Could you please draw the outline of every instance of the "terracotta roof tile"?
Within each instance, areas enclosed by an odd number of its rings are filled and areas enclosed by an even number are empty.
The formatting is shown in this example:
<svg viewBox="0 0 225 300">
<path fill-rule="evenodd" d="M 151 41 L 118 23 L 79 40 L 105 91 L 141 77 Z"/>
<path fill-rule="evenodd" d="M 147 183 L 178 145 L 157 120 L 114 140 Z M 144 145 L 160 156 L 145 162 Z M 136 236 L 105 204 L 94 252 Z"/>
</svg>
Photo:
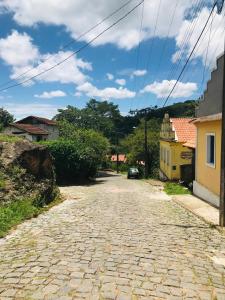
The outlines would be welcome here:
<svg viewBox="0 0 225 300">
<path fill-rule="evenodd" d="M 191 124 L 192 118 L 170 118 L 170 123 L 171 121 L 173 129 L 175 132 L 175 136 L 177 141 L 183 143 L 187 143 L 187 142 L 191 145 L 195 145 L 196 141 L 196 128 L 194 124 L 192 122 Z"/>
<path fill-rule="evenodd" d="M 42 135 L 48 135 L 48 132 L 36 126 L 29 124 L 13 123 L 9 124 L 14 127 L 25 131 L 26 132 L 31 133 L 29 134 Z"/>
</svg>

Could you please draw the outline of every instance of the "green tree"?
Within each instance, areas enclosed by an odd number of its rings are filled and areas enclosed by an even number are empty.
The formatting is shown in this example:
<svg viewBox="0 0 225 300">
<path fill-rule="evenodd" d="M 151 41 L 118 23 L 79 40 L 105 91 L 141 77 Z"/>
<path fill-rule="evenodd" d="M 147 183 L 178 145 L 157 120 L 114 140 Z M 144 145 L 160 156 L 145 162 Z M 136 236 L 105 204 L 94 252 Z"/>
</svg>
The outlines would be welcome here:
<svg viewBox="0 0 225 300">
<path fill-rule="evenodd" d="M 15 120 L 13 115 L 11 114 L 6 110 L 4 108 L 0 108 L 0 127 L 1 129 L 8 126 L 11 123 L 15 121 L 13 120 Z"/>
<path fill-rule="evenodd" d="M 77 129 L 77 127 L 73 125 L 68 122 L 63 121 L 60 125 L 60 130 L 61 138 L 55 141 L 41 142 L 48 147 L 54 159 L 56 171 L 56 176 L 58 183 L 65 183 L 72 182 L 94 176 L 96 173 L 99 166 L 106 160 L 106 156 L 108 152 L 109 145 L 108 140 L 99 133 L 93 130 L 89 129 Z"/>
<path fill-rule="evenodd" d="M 140 125 L 135 129 L 133 133 L 127 136 L 121 143 L 125 152 L 127 155 L 128 163 L 131 165 L 136 165 L 137 163 L 145 160 L 144 141 L 144 120 L 141 121 Z M 147 122 L 147 126 L 148 130 L 147 132 L 148 142 L 148 156 L 149 168 L 148 172 L 150 176 L 156 176 L 158 171 L 159 163 L 159 142 L 160 124 L 160 120 L 156 119 L 152 119 Z"/>
<path fill-rule="evenodd" d="M 121 116 L 117 105 L 114 105 L 113 103 L 105 101 L 99 101 L 92 99 L 87 103 L 85 108 L 81 109 L 68 105 L 66 109 L 59 109 L 57 114 L 54 119 L 61 122 L 66 121 L 74 125 L 78 128 L 91 129 L 101 132 L 106 137 L 111 139 L 117 129 L 119 123 L 121 119 Z"/>
</svg>

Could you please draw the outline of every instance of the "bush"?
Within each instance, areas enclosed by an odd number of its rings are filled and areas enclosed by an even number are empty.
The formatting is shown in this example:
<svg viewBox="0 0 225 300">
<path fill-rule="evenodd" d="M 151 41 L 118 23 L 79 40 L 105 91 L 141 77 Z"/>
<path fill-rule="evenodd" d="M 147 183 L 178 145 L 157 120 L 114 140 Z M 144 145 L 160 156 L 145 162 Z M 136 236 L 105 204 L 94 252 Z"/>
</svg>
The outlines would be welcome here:
<svg viewBox="0 0 225 300">
<path fill-rule="evenodd" d="M 75 182 L 79 180 L 87 179 L 87 178 L 95 176 L 98 168 L 105 159 L 108 148 L 108 143 L 107 139 L 100 134 L 94 131 L 90 130 L 77 130 L 68 138 L 62 138 L 58 140 L 54 141 L 43 142 L 43 144 L 47 146 L 54 159 L 55 168 L 56 172 L 56 176 L 57 182 L 62 184 Z"/>
</svg>

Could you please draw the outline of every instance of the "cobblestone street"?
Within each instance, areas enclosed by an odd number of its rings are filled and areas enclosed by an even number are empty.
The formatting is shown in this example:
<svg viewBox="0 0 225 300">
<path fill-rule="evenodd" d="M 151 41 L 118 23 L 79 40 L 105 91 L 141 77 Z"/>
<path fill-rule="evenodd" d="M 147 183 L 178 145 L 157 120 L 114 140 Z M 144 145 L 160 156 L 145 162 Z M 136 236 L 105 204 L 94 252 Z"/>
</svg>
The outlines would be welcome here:
<svg viewBox="0 0 225 300">
<path fill-rule="evenodd" d="M 110 175 L 99 178 L 95 185 L 66 187 L 60 189 L 69 199 L 35 219 L 30 220 L 22 224 L 5 239 L 0 240 L 0 299 L 52 299 L 59 300 L 82 299 L 98 300 L 111 299 L 123 300 L 166 299 L 206 299 L 220 300 L 225 299 L 225 268 L 223 264 L 225 255 L 225 236 L 176 204 L 166 195 L 157 188 L 142 181 L 129 180 L 121 176 Z"/>
</svg>

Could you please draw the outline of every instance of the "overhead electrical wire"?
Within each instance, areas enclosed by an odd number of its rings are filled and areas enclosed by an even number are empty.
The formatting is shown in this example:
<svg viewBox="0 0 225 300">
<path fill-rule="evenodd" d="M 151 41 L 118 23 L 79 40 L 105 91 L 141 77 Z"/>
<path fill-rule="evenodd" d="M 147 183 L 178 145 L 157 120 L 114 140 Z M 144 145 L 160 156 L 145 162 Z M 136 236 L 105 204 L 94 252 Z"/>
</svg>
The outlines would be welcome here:
<svg viewBox="0 0 225 300">
<path fill-rule="evenodd" d="M 141 13 L 141 17 L 139 33 L 139 40 L 137 49 L 137 53 L 136 64 L 135 71 L 139 70 L 138 69 L 140 55 L 141 41 L 142 36 L 141 38 L 142 33 L 143 25 L 144 14 L 145 2 L 143 1 Z M 137 96 L 137 76 L 135 76 L 135 92 Z M 131 100 L 130 109 L 129 111 L 133 110 L 132 109 L 133 102 L 133 98 Z"/>
<path fill-rule="evenodd" d="M 178 58 L 177 56 L 176 62 L 177 62 L 175 66 L 171 66 L 171 67 L 168 74 L 167 79 L 170 80 L 173 78 L 177 71 L 180 67 L 182 62 L 182 55 L 185 50 L 187 43 L 190 39 L 197 25 L 199 19 L 199 15 L 197 15 L 197 16 L 194 21 L 195 22 L 190 23 L 186 31 L 182 40 L 179 49 L 180 47 Z M 192 18 L 201 10 L 204 4 L 204 0 L 199 0 L 198 3 L 192 13 Z"/>
<path fill-rule="evenodd" d="M 210 25 L 205 31 L 193 54 L 194 55 L 196 53 L 206 37 L 209 30 L 211 31 L 212 29 L 212 27 L 211 27 L 215 18 L 217 14 L 216 12 L 212 17 L 212 19 Z M 223 25 L 224 23 L 224 21 L 225 13 L 224 13 L 220 22 L 216 28 L 213 32 L 209 33 L 211 41 L 214 36 L 215 36 L 217 32 L 220 27 L 220 25 Z M 209 47 L 210 42 L 209 39 L 207 45 L 207 46 L 203 52 L 206 52 L 208 47 Z M 194 72 L 193 70 L 191 77 L 192 76 L 193 79 L 194 73 L 199 69 L 195 68 L 194 67 Z M 189 64 L 186 69 L 186 72 L 187 74 L 190 67 L 190 64 Z M 183 73 L 182 78 L 181 76 L 180 80 L 183 80 L 185 74 Z M 214 58 L 217 51 L 216 50 L 212 57 Z M 204 63 L 206 69 L 206 60 Z M 208 63 L 208 66 L 210 66 L 210 63 Z M 200 92 L 202 89 L 201 87 Z"/>
<path fill-rule="evenodd" d="M 184 65 L 183 66 L 181 71 L 176 81 L 171 90 L 166 98 L 164 102 L 163 107 L 165 107 L 165 106 L 173 92 L 177 85 L 184 71 L 192 56 L 202 36 L 213 13 L 214 9 L 217 4 L 216 0 L 212 8 L 205 24 L 197 40 Z"/>
<path fill-rule="evenodd" d="M 148 52 L 147 52 L 148 54 L 146 64 L 146 68 L 145 68 L 148 72 L 152 56 L 152 53 L 154 46 L 156 34 L 158 23 L 159 16 L 161 5 L 162 0 L 159 0 L 159 3 L 156 16 L 153 32 L 149 46 Z"/>
<path fill-rule="evenodd" d="M 116 14 L 132 2 L 135 0 L 130 0 L 124 3 L 124 4 L 104 18 L 96 24 L 95 25 L 91 27 L 80 35 L 78 36 L 76 40 L 75 39 L 71 39 L 71 41 L 64 45 L 61 49 L 62 50 L 66 49 L 67 48 L 73 44 L 78 41 L 83 37 L 101 25 L 107 20 Z M 10 83 L 15 81 L 27 74 L 34 70 L 41 65 L 42 65 L 48 61 L 51 57 L 50 55 L 49 57 L 48 57 L 36 66 L 30 68 L 24 72 L 12 79 L 6 82 L 0 84 L 0 87 L 7 85 Z"/>
<path fill-rule="evenodd" d="M 145 0 L 142 0 L 130 10 L 116 21 L 106 28 L 93 38 L 78 49 L 79 50 L 74 51 L 69 55 L 65 58 L 59 62 L 37 74 L 32 76 L 29 78 L 23 81 L 12 85 L 5 88 L 0 89 L 0 92 L 3 91 L 7 90 L 14 87 L 22 85 L 43 74 L 57 67 L 65 62 L 78 53 L 85 49 L 106 32 L 116 25 L 124 19 L 140 6 L 144 1 Z"/>
<path fill-rule="evenodd" d="M 167 34 L 164 41 L 161 53 L 159 57 L 159 63 L 157 67 L 156 74 L 155 78 L 156 76 L 157 78 L 158 73 L 162 63 L 164 54 L 166 49 L 167 44 L 167 40 L 169 37 L 171 29 L 174 19 L 178 4 L 179 0 L 176 0 L 175 5 L 173 9 L 169 25 L 168 29 Z"/>
</svg>

